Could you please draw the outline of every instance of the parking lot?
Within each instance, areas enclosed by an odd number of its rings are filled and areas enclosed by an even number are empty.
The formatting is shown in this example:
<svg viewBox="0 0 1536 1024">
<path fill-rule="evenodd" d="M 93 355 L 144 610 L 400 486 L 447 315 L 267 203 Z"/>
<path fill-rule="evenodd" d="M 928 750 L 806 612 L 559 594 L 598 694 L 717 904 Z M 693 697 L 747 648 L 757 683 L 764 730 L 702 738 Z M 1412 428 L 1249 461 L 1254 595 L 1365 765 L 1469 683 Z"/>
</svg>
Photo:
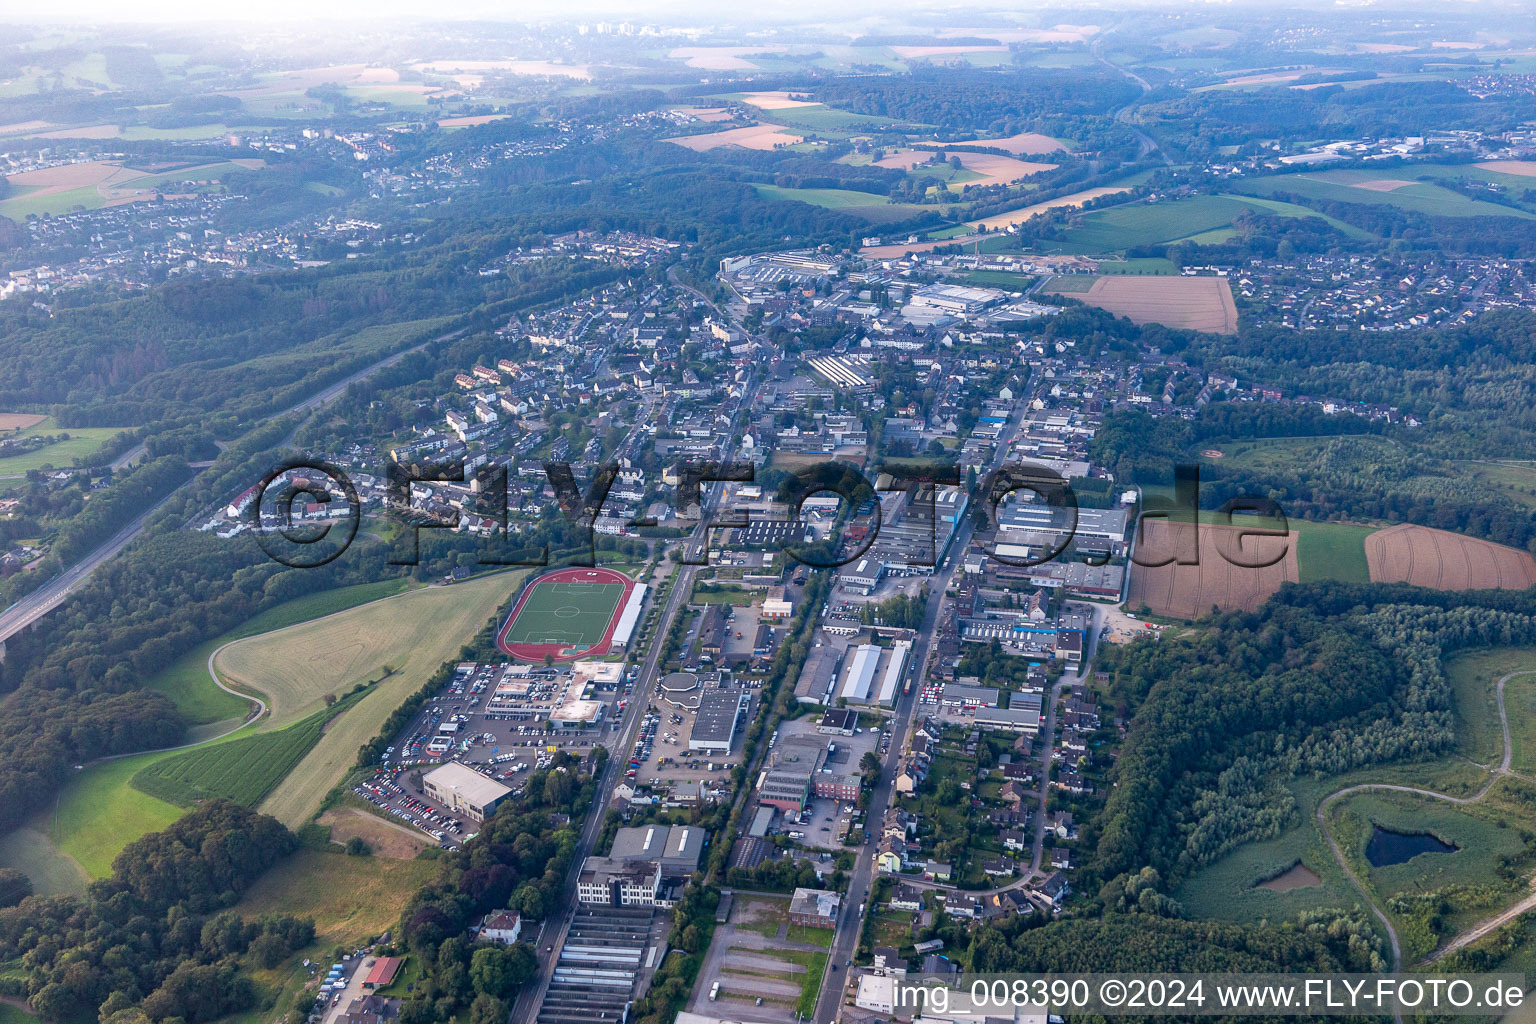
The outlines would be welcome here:
<svg viewBox="0 0 1536 1024">
<path fill-rule="evenodd" d="M 736 736 L 730 754 L 713 751 L 689 751 L 688 742 L 693 730 L 695 715 L 690 709 L 656 698 L 650 705 L 654 709 L 655 728 L 651 743 L 646 748 L 638 766 L 633 766 L 634 776 L 629 776 L 631 783 L 671 787 L 683 784 L 696 783 L 728 785 L 730 769 L 740 761 L 742 736 Z M 752 703 L 747 713 L 742 717 L 743 727 L 756 713 L 759 702 L 758 691 L 754 689 Z"/>
<path fill-rule="evenodd" d="M 452 759 L 481 770 L 518 793 L 528 773 L 545 765 L 557 750 L 579 755 L 611 740 L 628 707 L 628 698 L 633 686 L 633 673 L 624 669 L 608 673 L 615 679 L 589 685 L 590 701 L 577 702 L 579 711 L 589 704 L 602 706 L 593 725 L 550 725 L 550 714 L 573 702 L 567 698 L 569 673 L 537 667 L 519 667 L 516 686 L 496 689 L 507 677 L 504 663 L 474 665 L 465 662 L 440 694 L 427 702 L 386 753 L 374 776 L 354 787 L 354 792 L 386 815 L 426 834 L 446 847 L 455 848 L 474 830 L 474 823 L 456 819 L 428 800 L 414 779 L 439 764 Z"/>
</svg>

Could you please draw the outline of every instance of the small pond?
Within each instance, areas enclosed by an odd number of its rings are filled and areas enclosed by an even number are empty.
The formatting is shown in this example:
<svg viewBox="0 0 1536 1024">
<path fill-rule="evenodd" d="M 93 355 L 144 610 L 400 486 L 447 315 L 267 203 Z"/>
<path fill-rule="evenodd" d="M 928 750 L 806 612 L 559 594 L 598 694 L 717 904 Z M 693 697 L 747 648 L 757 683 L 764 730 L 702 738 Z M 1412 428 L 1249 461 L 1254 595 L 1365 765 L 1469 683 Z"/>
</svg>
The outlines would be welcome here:
<svg viewBox="0 0 1536 1024">
<path fill-rule="evenodd" d="M 1260 887 L 1277 892 L 1285 892 L 1295 889 L 1319 886 L 1323 883 L 1318 874 L 1301 862 L 1297 862 L 1284 871 L 1260 883 Z"/>
<path fill-rule="evenodd" d="M 1377 824 L 1366 847 L 1366 858 L 1372 866 L 1377 867 L 1403 863 L 1418 855 L 1428 853 L 1454 853 L 1458 848 L 1429 833 L 1402 833 L 1385 829 Z"/>
</svg>

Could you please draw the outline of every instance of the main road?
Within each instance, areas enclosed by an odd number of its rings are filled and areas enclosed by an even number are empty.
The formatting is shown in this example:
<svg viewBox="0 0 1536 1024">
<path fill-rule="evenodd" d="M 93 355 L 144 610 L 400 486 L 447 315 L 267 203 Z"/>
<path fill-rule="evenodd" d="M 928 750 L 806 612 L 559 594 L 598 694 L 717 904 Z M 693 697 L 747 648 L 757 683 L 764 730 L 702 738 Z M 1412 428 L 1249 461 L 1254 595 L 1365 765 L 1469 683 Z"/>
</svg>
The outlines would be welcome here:
<svg viewBox="0 0 1536 1024">
<path fill-rule="evenodd" d="M 886 810 L 891 804 L 896 764 L 909 743 L 908 736 L 934 648 L 933 641 L 950 581 L 963 563 L 973 532 L 973 515 L 966 514 L 957 527 L 945 563 L 932 575 L 928 606 L 913 642 L 913 650 L 919 652 L 912 667 L 908 691 L 898 695 L 890 747 L 882 762 L 880 778 L 871 795 L 866 816 L 865 841 L 854 850 L 855 863 L 835 933 L 813 1020 L 828 1023 L 837 1017 L 845 981 L 844 970 L 852 960 L 865 914 L 873 911 L 868 905 L 874 874 L 874 850 Z M 1024 397 L 1017 405 L 1017 417 L 1000 439 L 987 474 L 1001 468 L 1022 423 L 1024 410 L 1033 392 L 1033 376 L 1020 391 Z"/>
<path fill-rule="evenodd" d="M 549 915 L 545 931 L 539 936 L 536 954 L 538 965 L 534 978 L 524 985 L 509 1014 L 512 1024 L 532 1024 L 553 979 L 555 966 L 578 908 L 576 880 L 584 860 L 594 853 L 607 808 L 635 742 L 641 720 L 661 671 L 660 653 L 664 646 L 663 640 L 691 594 L 700 566 L 685 564 L 679 568 L 663 610 L 656 623 L 628 708 L 625 722 L 603 770 L 566 879 L 564 905 Z M 699 524 L 690 537 L 682 541 L 683 551 L 691 547 L 706 548 L 711 514 L 725 491 L 721 484 L 705 484 Z M 755 372 L 749 374 L 735 408 L 722 450 L 727 458 L 733 449 L 741 412 L 749 406 Z"/>
<path fill-rule="evenodd" d="M 177 494 L 174 490 L 154 506 L 133 519 L 111 538 L 43 586 L 27 595 L 0 614 L 0 651 L 8 639 L 34 624 L 55 608 L 100 565 L 114 556 L 141 533 L 150 518 Z M 329 404 L 345 392 L 349 386 L 435 342 L 446 340 L 462 333 L 462 329 L 425 341 L 384 358 L 274 415 L 283 416 L 314 411 Z M 134 449 L 118 461 L 123 462 L 140 449 Z M 292 433 L 285 444 L 292 441 Z"/>
</svg>

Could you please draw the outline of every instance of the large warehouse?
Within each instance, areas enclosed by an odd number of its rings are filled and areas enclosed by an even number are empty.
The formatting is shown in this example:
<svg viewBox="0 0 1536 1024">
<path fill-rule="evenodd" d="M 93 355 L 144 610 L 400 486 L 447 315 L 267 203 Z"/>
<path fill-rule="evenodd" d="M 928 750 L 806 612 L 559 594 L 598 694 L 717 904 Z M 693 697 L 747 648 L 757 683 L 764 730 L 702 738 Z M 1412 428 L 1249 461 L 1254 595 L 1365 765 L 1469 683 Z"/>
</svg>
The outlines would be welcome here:
<svg viewBox="0 0 1536 1024">
<path fill-rule="evenodd" d="M 747 691 L 734 689 L 714 689 L 704 691 L 700 696 L 688 744 L 689 751 L 704 751 L 729 754 L 736 733 L 750 704 L 750 695 Z"/>
<path fill-rule="evenodd" d="M 509 788 L 458 762 L 449 762 L 424 775 L 423 787 L 427 796 L 452 811 L 463 814 L 479 823 L 493 814 L 500 801 L 512 792 Z"/>
</svg>

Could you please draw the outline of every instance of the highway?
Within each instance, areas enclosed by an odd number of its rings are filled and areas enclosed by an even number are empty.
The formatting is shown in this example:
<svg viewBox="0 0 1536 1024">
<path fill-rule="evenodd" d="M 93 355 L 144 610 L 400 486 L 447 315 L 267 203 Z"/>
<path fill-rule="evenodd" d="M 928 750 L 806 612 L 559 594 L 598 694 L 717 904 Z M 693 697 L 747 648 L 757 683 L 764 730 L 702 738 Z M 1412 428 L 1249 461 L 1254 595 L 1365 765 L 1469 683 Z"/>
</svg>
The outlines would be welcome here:
<svg viewBox="0 0 1536 1024">
<path fill-rule="evenodd" d="M 701 566 L 681 564 L 676 574 L 667 600 L 652 635 L 626 714 L 621 739 L 615 740 L 597 788 L 593 807 L 589 810 L 564 887 L 565 905 L 549 915 L 535 950 L 539 965 L 533 979 L 521 989 L 509 1017 L 514 1024 L 532 1024 L 553 979 L 554 969 L 578 907 L 576 881 L 584 859 L 594 853 L 606 811 L 635 741 L 655 684 L 661 673 L 660 656 L 664 638 L 692 592 L 695 578 Z M 725 490 L 721 484 L 703 484 L 704 496 L 700 520 L 692 535 L 681 542 L 684 548 L 706 546 L 711 515 Z M 741 397 L 737 402 L 723 449 L 726 459 L 733 450 L 742 411 L 748 407 L 755 371 L 748 377 Z"/>
<path fill-rule="evenodd" d="M 36 622 L 55 608 L 101 564 L 115 555 L 141 532 L 148 520 L 177 494 L 174 490 L 157 504 L 131 521 L 106 542 L 40 588 L 27 595 L 0 615 L 0 645 Z"/>
<path fill-rule="evenodd" d="M 175 495 L 173 491 L 156 505 L 131 521 L 109 540 L 39 589 L 34 591 L 0 614 L 0 644 L 32 625 L 55 608 L 100 565 L 117 554 L 141 532 L 149 519 Z M 441 335 L 378 361 L 275 415 L 279 417 L 316 410 L 339 398 L 349 386 L 379 370 L 395 364 L 409 354 L 420 350 L 433 343 L 455 337 L 461 330 Z M 138 453 L 141 447 L 124 454 L 114 466 L 126 461 Z M 291 433 L 285 444 L 293 441 Z"/>
</svg>

